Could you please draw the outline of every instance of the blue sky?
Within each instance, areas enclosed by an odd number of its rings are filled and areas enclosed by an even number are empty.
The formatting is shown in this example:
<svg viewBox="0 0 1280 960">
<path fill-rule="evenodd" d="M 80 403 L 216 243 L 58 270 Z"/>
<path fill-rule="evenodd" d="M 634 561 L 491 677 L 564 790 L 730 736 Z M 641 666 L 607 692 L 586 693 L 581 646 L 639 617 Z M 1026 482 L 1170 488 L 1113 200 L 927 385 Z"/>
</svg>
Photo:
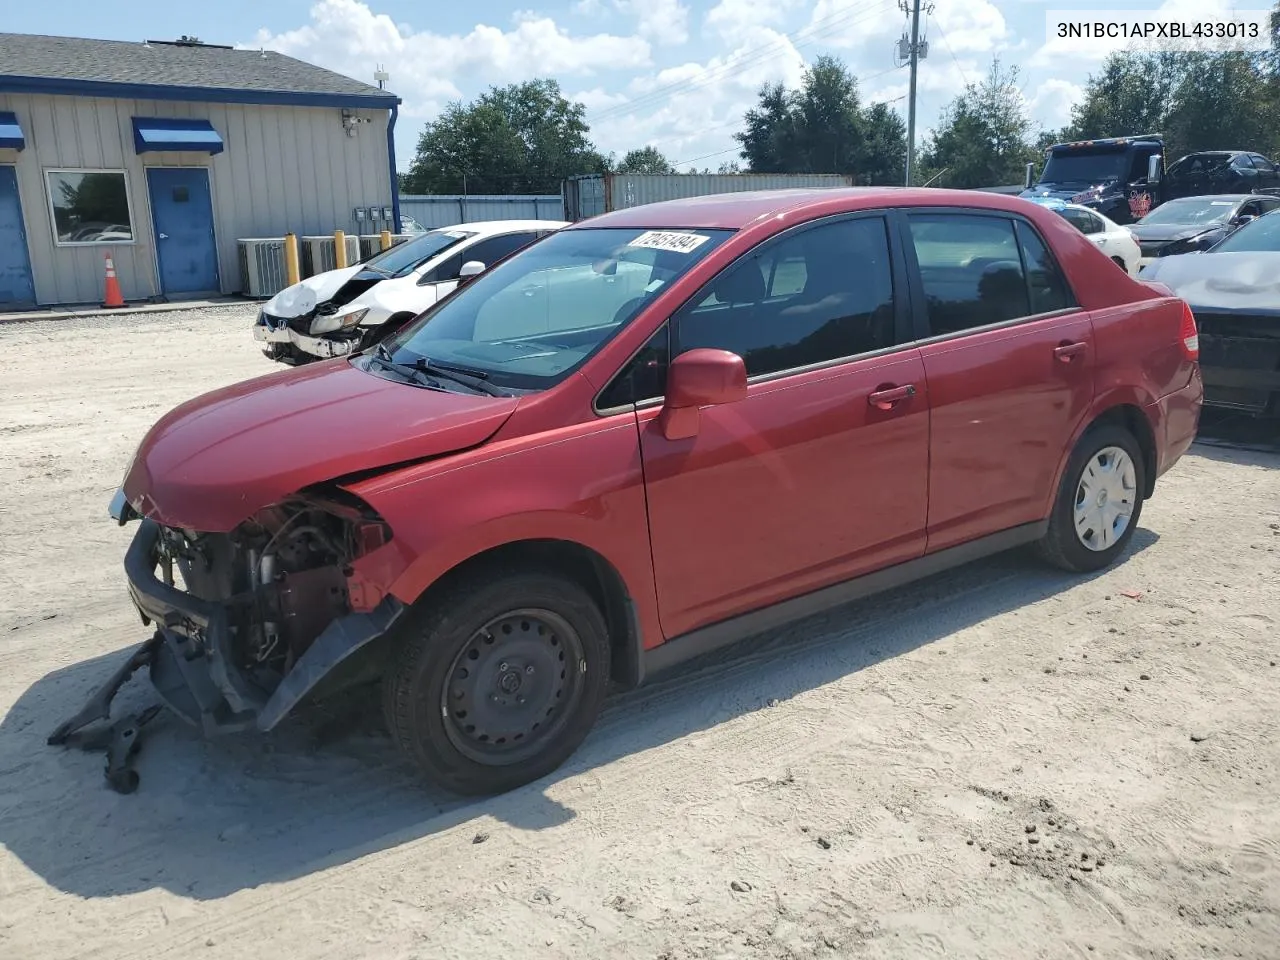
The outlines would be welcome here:
<svg viewBox="0 0 1280 960">
<path fill-rule="evenodd" d="M 208 42 L 269 47 L 370 82 L 379 63 L 391 74 L 388 86 L 404 99 L 397 139 L 399 166 L 406 168 L 423 124 L 451 99 L 469 99 L 489 86 L 540 76 L 554 76 L 568 95 L 586 104 L 597 146 L 620 154 L 632 147 L 653 144 L 672 160 L 714 167 L 737 156 L 731 136 L 762 83 L 778 80 L 795 86 L 806 63 L 824 52 L 844 58 L 861 80 L 864 99 L 888 101 L 906 117 L 907 70 L 895 65 L 893 50 L 907 20 L 894 0 L 492 0 L 472 4 L 395 0 L 219 0 L 198 5 L 167 0 L 131 0 L 126 4 L 88 0 L 45 0 L 39 3 L 8 3 L 0 17 L 0 30 L 133 40 L 174 38 L 185 33 Z M 1034 122 L 1045 127 L 1060 126 L 1108 47 L 1061 49 L 1046 43 L 1045 13 L 1049 10 L 1102 11 L 1118 6 L 1094 0 L 936 0 L 924 21 L 930 48 L 919 74 L 920 134 L 926 133 L 945 103 L 982 76 L 995 55 L 1021 70 L 1022 91 Z M 1124 9 L 1193 13 L 1266 8 L 1259 0 L 1126 0 Z"/>
</svg>

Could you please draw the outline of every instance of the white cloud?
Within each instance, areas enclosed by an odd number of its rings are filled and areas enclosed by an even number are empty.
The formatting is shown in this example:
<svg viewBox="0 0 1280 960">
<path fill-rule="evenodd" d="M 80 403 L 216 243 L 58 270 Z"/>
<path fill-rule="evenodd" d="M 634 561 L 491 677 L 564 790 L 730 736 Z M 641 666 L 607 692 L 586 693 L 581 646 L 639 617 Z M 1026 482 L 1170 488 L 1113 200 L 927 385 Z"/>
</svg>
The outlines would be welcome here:
<svg viewBox="0 0 1280 960">
<path fill-rule="evenodd" d="M 1054 129 L 1064 127 L 1071 119 L 1071 107 L 1083 98 L 1084 89 L 1082 85 L 1059 79 L 1050 79 L 1040 84 L 1029 100 L 1030 115 L 1046 128 Z"/>
<path fill-rule="evenodd" d="M 303 59 L 356 78 L 370 80 L 374 63 L 382 63 L 391 76 L 388 88 L 402 95 L 407 116 L 434 116 L 447 100 L 459 98 L 461 81 L 473 81 L 482 86 L 540 76 L 570 76 L 646 67 L 651 61 L 651 45 L 642 37 L 607 34 L 571 35 L 549 18 L 533 14 L 519 14 L 510 30 L 478 23 L 467 35 L 447 35 L 428 32 L 410 32 L 358 0 L 319 0 L 310 10 L 310 23 L 297 29 L 276 34 L 260 29 L 251 44 Z"/>
</svg>

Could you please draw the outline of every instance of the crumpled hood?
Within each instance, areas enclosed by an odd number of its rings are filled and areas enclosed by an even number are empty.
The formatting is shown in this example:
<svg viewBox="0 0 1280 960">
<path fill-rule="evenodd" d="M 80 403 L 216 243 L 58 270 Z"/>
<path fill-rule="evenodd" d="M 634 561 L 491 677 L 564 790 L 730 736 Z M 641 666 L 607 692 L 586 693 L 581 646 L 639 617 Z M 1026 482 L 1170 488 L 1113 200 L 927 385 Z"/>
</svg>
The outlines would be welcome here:
<svg viewBox="0 0 1280 960">
<path fill-rule="evenodd" d="M 467 395 L 416 387 L 363 372 L 343 359 L 287 370 L 218 390 L 180 405 L 155 424 L 142 441 L 124 481 L 125 496 L 136 511 L 165 525 L 207 532 L 228 532 L 257 511 L 309 485 L 356 472 L 453 452 L 483 443 L 510 417 L 519 399 Z"/>
<path fill-rule="evenodd" d="M 329 271 L 307 278 L 279 292 L 262 306 L 263 311 L 273 316 L 288 318 L 302 316 L 312 311 L 316 305 L 330 299 L 351 279 L 363 269 L 359 264 Z"/>
<path fill-rule="evenodd" d="M 1128 229 L 1138 236 L 1142 242 L 1171 242 L 1189 238 L 1221 229 L 1222 224 L 1212 223 L 1194 224 L 1160 223 L 1147 224 L 1137 223 L 1129 225 Z"/>
<path fill-rule="evenodd" d="M 1178 297 L 1187 301 L 1193 309 L 1270 313 L 1280 312 L 1280 252 L 1228 252 L 1177 255 L 1158 259 L 1142 272 L 1143 280 L 1155 280 L 1169 287 Z"/>
</svg>

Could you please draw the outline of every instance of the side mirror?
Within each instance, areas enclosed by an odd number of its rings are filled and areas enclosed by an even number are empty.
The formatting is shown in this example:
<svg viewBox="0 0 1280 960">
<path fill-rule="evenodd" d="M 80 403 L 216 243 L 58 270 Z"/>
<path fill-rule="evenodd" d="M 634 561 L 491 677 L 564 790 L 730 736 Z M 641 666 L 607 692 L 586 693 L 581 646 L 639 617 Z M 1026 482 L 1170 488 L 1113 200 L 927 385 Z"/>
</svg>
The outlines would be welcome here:
<svg viewBox="0 0 1280 960">
<path fill-rule="evenodd" d="M 486 268 L 485 263 L 478 261 L 467 261 L 461 267 L 459 271 L 459 278 L 464 279 L 476 276 L 483 272 Z"/>
<path fill-rule="evenodd" d="M 1158 154 L 1154 154 L 1148 157 L 1147 172 L 1147 178 L 1148 184 L 1155 184 L 1160 182 L 1162 174 L 1162 156 Z"/>
<path fill-rule="evenodd" d="M 688 439 L 698 433 L 700 407 L 732 403 L 747 398 L 747 377 L 744 360 L 739 356 L 726 350 L 699 348 L 682 353 L 674 359 L 669 367 L 663 408 L 659 416 L 659 425 L 667 440 Z"/>
<path fill-rule="evenodd" d="M 1035 163 L 1029 162 L 1025 165 L 1024 189 L 1031 189 L 1035 181 Z"/>
</svg>

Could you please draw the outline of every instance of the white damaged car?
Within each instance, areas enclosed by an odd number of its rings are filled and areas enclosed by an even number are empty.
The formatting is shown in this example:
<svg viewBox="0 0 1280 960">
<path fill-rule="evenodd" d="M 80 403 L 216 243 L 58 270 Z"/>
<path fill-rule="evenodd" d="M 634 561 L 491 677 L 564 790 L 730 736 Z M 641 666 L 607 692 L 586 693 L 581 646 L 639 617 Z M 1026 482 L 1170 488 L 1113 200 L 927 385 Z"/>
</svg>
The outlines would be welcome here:
<svg viewBox="0 0 1280 960">
<path fill-rule="evenodd" d="M 362 263 L 312 276 L 279 292 L 260 308 L 253 330 L 255 339 L 264 344 L 265 356 L 291 365 L 344 355 L 362 347 L 370 332 L 391 321 L 397 325 L 417 315 L 454 290 L 462 279 L 478 274 L 492 264 L 541 237 L 568 225 L 562 221 L 536 220 L 512 220 L 469 223 L 428 231 L 379 253 Z"/>
</svg>

